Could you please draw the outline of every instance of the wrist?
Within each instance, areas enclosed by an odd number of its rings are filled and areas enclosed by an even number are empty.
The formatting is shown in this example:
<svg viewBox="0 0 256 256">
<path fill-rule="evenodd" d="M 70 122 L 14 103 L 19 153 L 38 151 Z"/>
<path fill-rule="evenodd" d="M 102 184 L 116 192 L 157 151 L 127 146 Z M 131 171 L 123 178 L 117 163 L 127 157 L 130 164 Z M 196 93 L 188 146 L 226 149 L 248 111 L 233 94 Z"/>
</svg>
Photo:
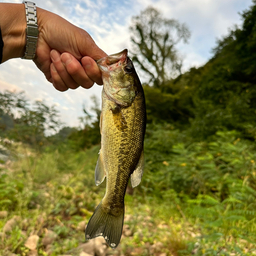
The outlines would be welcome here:
<svg viewBox="0 0 256 256">
<path fill-rule="evenodd" d="M 2 32 L 2 36 L 4 44 L 2 62 L 12 58 L 16 58 L 24 56 L 24 51 L 26 43 L 26 18 L 25 13 L 24 4 L 17 4 L 1 3 L 0 5 L 1 11 L 0 24 Z"/>
<path fill-rule="evenodd" d="M 38 37 L 38 32 L 37 17 L 36 4 L 30 1 L 23 1 L 23 2 L 25 6 L 26 20 L 27 24 L 26 33 L 26 46 L 24 56 L 21 58 L 26 59 L 34 59 L 36 52 Z"/>
</svg>

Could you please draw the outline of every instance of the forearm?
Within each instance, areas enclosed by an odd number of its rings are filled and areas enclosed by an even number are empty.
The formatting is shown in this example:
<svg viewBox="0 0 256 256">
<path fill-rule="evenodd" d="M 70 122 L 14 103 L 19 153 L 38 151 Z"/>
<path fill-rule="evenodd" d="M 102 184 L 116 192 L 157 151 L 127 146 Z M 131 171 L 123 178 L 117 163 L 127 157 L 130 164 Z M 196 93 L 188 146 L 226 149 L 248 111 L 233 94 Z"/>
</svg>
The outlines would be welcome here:
<svg viewBox="0 0 256 256">
<path fill-rule="evenodd" d="M 0 8 L 1 12 L 0 19 L 0 25 L 2 33 L 3 43 L 4 41 L 3 55 L 2 62 L 12 58 L 16 58 L 24 56 L 24 52 L 26 41 L 26 20 L 24 4 L 20 4 L 0 3 Z"/>
</svg>

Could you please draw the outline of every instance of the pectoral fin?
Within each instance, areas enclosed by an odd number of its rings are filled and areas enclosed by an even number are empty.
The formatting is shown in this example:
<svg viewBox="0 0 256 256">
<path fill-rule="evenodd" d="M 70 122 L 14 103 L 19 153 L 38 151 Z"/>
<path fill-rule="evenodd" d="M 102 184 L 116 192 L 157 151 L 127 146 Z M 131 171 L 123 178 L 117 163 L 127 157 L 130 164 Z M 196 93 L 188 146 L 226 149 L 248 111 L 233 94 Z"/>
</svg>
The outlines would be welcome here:
<svg viewBox="0 0 256 256">
<path fill-rule="evenodd" d="M 131 175 L 131 184 L 133 188 L 139 185 L 140 184 L 143 173 L 144 167 L 144 152 L 142 151 L 139 161 L 134 171 Z"/>
<path fill-rule="evenodd" d="M 96 165 L 95 172 L 95 182 L 96 186 L 100 185 L 104 180 L 106 175 L 104 168 L 103 160 L 102 156 L 101 151 L 100 151 L 98 160 Z"/>
</svg>

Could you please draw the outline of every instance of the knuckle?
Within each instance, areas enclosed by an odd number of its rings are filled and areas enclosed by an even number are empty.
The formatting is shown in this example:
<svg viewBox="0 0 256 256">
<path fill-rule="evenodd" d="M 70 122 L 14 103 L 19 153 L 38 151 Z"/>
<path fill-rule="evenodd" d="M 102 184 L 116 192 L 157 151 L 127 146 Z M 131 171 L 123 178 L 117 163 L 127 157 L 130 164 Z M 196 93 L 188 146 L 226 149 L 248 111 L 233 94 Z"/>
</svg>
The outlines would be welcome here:
<svg viewBox="0 0 256 256">
<path fill-rule="evenodd" d="M 68 90 L 68 88 L 66 87 L 54 84 L 53 84 L 56 90 L 63 92 Z"/>
<path fill-rule="evenodd" d="M 93 81 L 89 80 L 90 81 L 83 82 L 81 85 L 82 87 L 88 89 L 92 87 L 94 83 Z"/>
</svg>

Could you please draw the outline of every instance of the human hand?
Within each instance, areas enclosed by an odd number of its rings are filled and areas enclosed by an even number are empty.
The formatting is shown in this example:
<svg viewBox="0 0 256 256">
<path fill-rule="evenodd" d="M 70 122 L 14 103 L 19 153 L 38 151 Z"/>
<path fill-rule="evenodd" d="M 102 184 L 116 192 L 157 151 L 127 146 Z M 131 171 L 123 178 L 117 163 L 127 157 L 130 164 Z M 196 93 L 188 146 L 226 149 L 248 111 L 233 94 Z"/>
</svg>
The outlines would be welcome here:
<svg viewBox="0 0 256 256">
<path fill-rule="evenodd" d="M 101 73 L 95 61 L 96 60 L 106 56 L 106 55 L 95 43 L 87 32 L 73 25 L 64 19 L 57 15 L 37 7 L 37 11 L 39 34 L 35 60 L 34 61 L 38 67 L 45 75 L 48 81 L 52 83 L 57 90 L 61 91 L 65 91 L 70 88 L 75 89 L 79 86 L 86 88 L 90 88 L 95 81 L 98 84 L 102 84 Z"/>
</svg>

